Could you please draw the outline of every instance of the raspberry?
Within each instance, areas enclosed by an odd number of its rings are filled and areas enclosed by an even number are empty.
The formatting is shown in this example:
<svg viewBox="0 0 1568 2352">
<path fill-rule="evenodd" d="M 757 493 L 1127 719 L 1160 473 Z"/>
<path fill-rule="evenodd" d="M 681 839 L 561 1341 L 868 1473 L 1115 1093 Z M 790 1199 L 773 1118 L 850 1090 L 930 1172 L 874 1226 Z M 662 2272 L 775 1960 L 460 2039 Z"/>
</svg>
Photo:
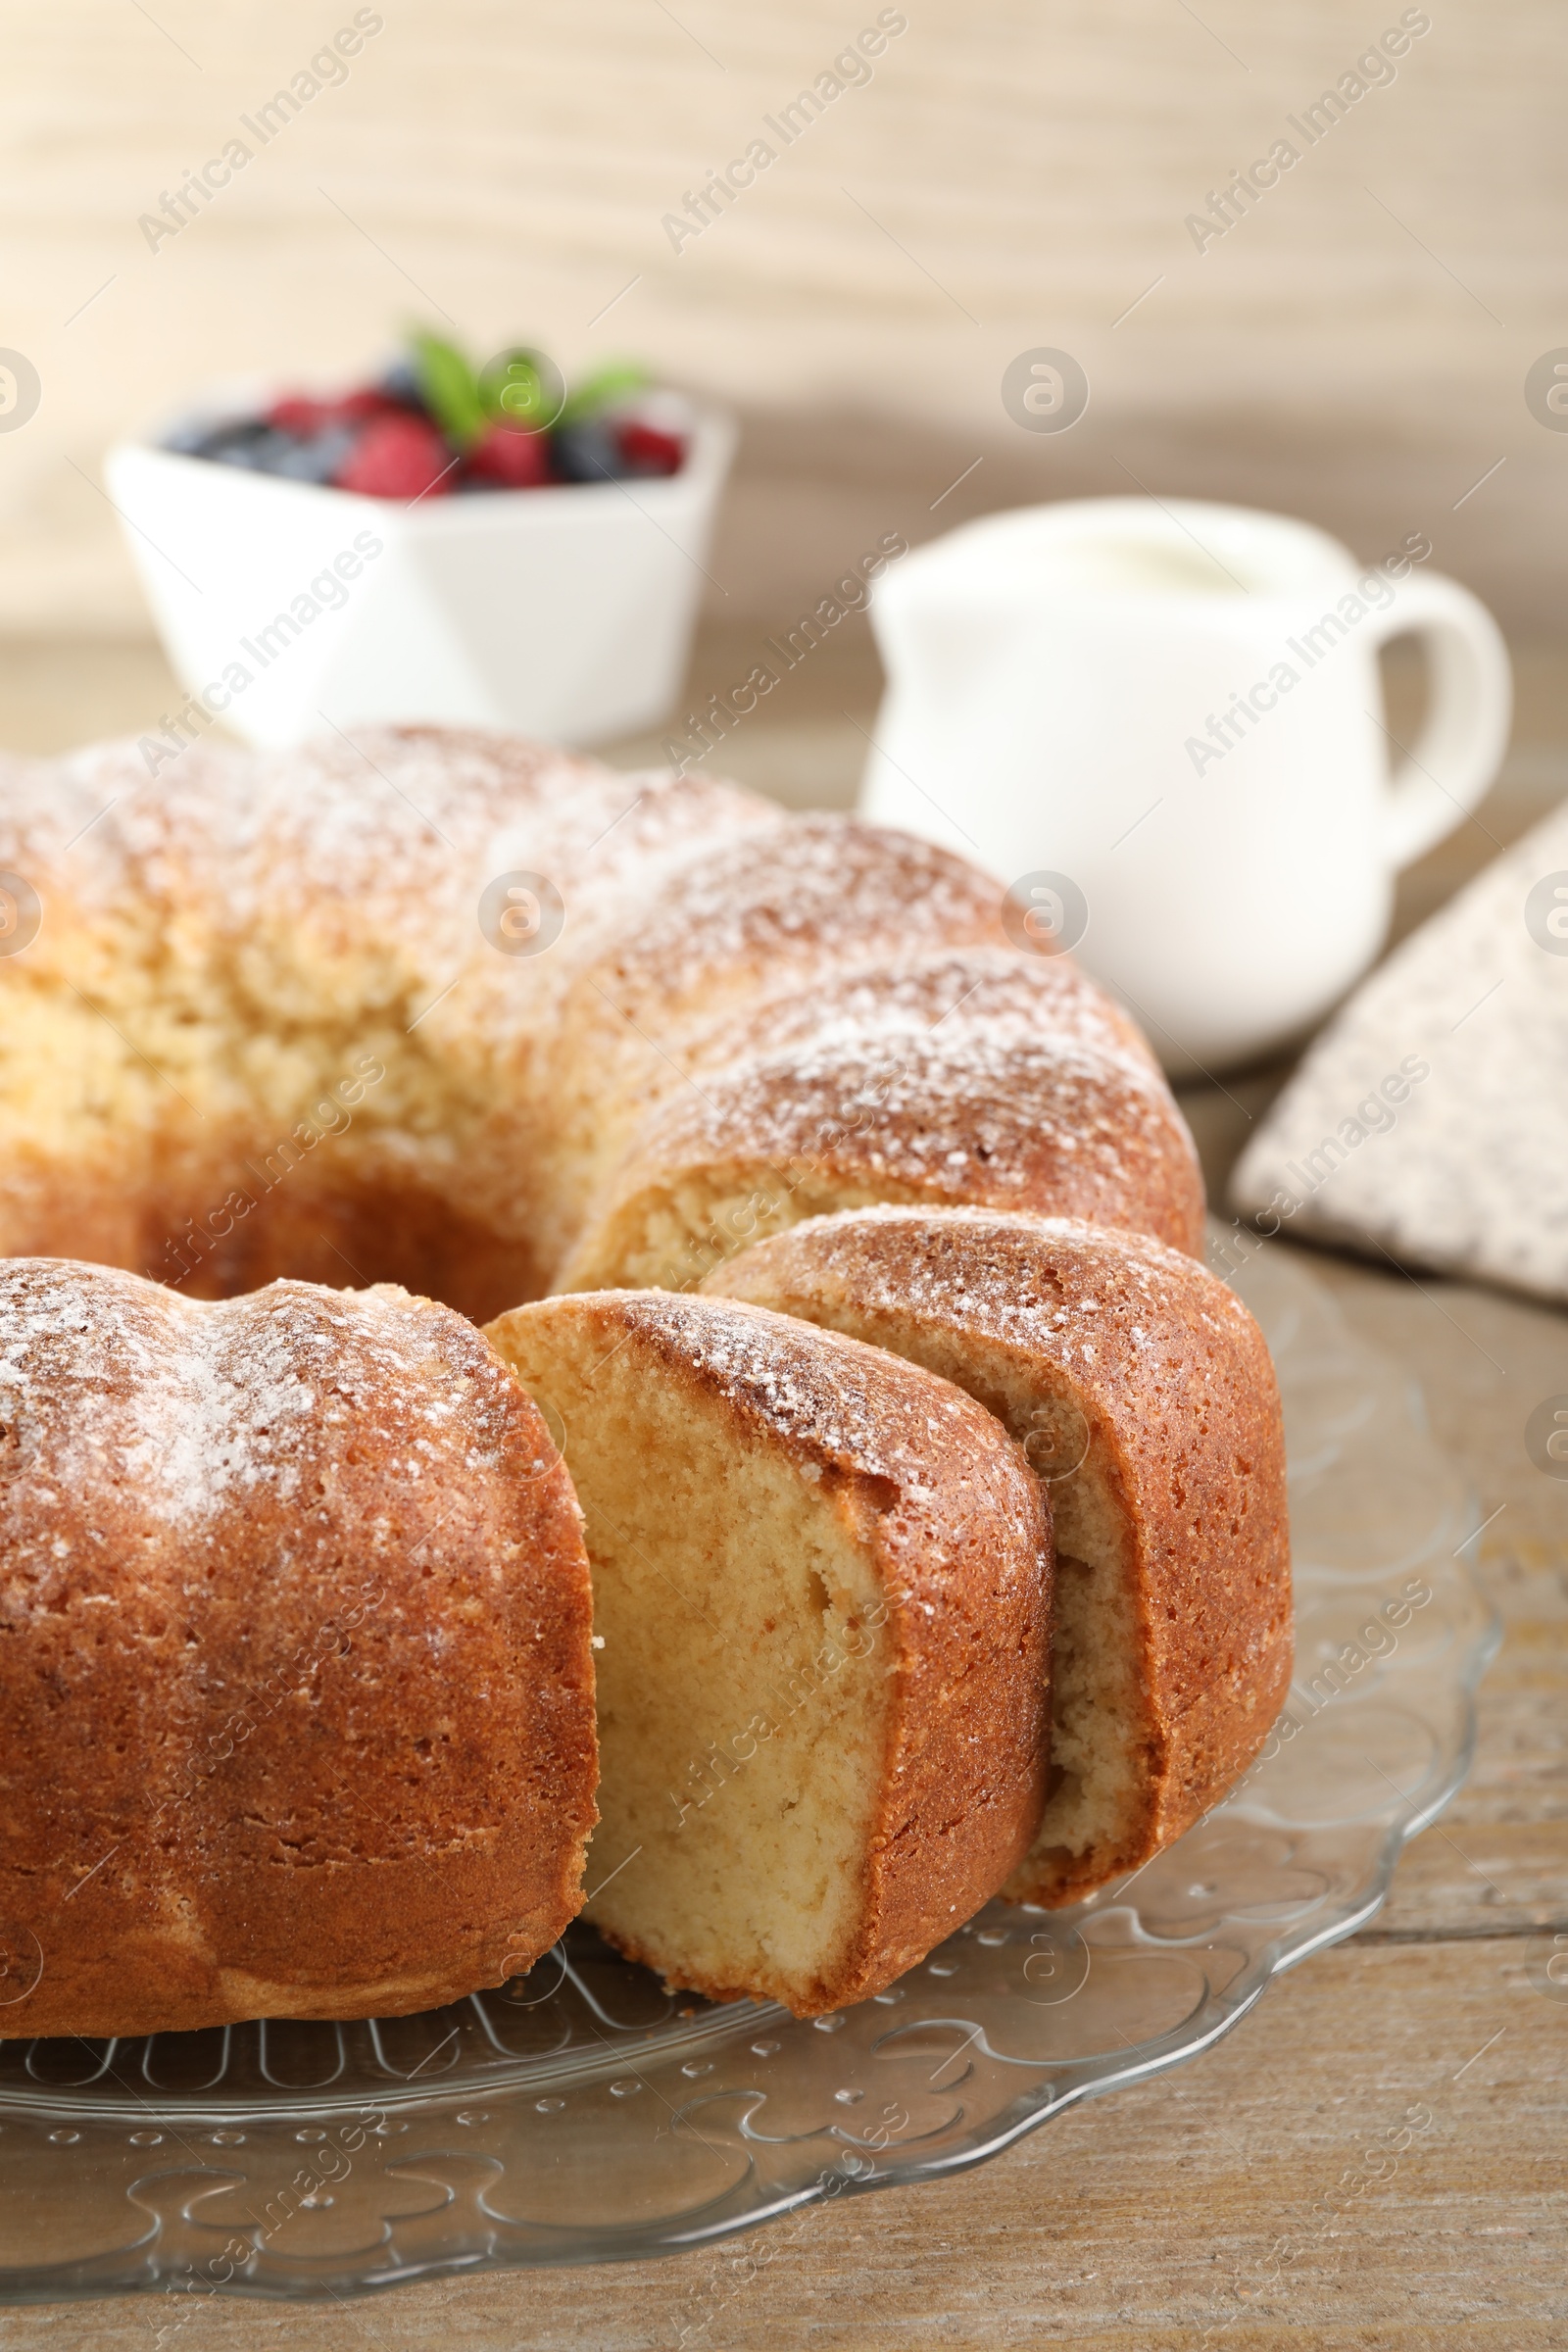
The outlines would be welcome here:
<svg viewBox="0 0 1568 2352">
<path fill-rule="evenodd" d="M 366 424 L 354 448 L 334 477 L 336 487 L 363 495 L 410 500 L 430 492 L 444 496 L 452 486 L 452 456 L 440 434 L 425 420 L 403 413 L 375 416 Z"/>
<path fill-rule="evenodd" d="M 553 477 L 549 439 L 545 433 L 492 424 L 468 456 L 467 470 L 471 478 L 488 486 L 521 489 L 548 483 Z"/>
<path fill-rule="evenodd" d="M 318 399 L 310 395 L 289 393 L 279 397 L 266 413 L 265 421 L 276 429 L 306 440 L 334 425 L 363 420 L 379 414 L 391 412 L 396 405 L 376 389 L 367 389 L 330 399 Z"/>
<path fill-rule="evenodd" d="M 686 453 L 681 437 L 635 419 L 628 419 L 618 426 L 617 435 L 621 456 L 629 469 L 639 475 L 667 476 L 679 471 Z"/>
</svg>

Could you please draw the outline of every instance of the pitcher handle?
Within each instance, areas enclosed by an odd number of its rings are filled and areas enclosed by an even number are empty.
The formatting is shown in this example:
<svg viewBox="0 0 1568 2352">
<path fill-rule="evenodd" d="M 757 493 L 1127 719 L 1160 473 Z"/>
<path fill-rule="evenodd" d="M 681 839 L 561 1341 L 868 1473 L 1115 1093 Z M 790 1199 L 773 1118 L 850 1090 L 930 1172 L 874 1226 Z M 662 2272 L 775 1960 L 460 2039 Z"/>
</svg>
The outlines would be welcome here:
<svg viewBox="0 0 1568 2352">
<path fill-rule="evenodd" d="M 1429 710 L 1415 746 L 1392 768 L 1386 808 L 1385 843 L 1392 865 L 1400 869 L 1425 854 L 1480 803 L 1497 772 L 1508 739 L 1512 703 L 1510 661 L 1502 635 L 1485 605 L 1458 583 L 1442 575 L 1415 575 L 1401 584 L 1393 604 L 1375 618 L 1376 643 L 1408 633 L 1422 637 L 1428 649 Z"/>
</svg>

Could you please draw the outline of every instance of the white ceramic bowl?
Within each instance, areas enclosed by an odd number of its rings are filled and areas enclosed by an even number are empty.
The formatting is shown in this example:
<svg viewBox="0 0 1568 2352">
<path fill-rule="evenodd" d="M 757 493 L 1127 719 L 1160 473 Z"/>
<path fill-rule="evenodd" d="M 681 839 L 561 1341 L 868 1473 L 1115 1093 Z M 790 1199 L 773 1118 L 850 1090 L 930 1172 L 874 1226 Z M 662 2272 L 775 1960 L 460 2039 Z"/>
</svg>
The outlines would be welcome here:
<svg viewBox="0 0 1568 2352">
<path fill-rule="evenodd" d="M 172 667 L 184 685 L 249 742 L 284 747 L 330 723 L 421 719 L 503 727 L 577 746 L 655 726 L 672 709 L 685 672 L 714 514 L 733 451 L 736 429 L 726 413 L 684 402 L 687 460 L 676 476 L 427 498 L 407 504 L 290 481 L 166 451 L 151 438 L 118 445 L 106 459 L 106 478 Z M 270 388 L 251 384 L 219 393 L 182 414 L 214 419 L 257 413 Z"/>
</svg>

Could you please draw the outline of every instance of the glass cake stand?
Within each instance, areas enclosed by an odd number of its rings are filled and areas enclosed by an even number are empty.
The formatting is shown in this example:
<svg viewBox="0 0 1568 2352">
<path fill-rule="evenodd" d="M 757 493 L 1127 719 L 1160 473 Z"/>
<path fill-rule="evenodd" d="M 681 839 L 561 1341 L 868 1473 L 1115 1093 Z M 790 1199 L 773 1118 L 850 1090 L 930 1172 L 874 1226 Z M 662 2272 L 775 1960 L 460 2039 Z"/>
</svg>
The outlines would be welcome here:
<svg viewBox="0 0 1568 2352">
<path fill-rule="evenodd" d="M 1475 1517 L 1467 1493 L 1429 1437 L 1415 1385 L 1351 1334 L 1325 1293 L 1288 1250 L 1231 1240 L 1225 1271 L 1263 1325 L 1282 1380 L 1288 1437 L 1298 1618 L 1298 1679 L 1262 1759 L 1219 1809 L 1130 1880 L 1066 1912 L 990 1905 L 889 1991 L 842 2013 L 802 2024 L 777 2007 L 676 1998 L 578 1927 L 523 1980 L 420 2017 L 341 2025 L 284 2022 L 108 2043 L 62 2039 L 0 2043 L 0 2301 L 142 2291 L 170 2298 L 160 2321 L 182 2322 L 191 2296 L 335 2297 L 475 2269 L 644 2259 L 742 2232 L 810 2202 L 919 2181 L 988 2158 L 1071 2105 L 1192 2059 L 1237 2023 L 1279 1973 L 1365 1923 L 1382 1903 L 1403 1843 L 1453 1796 L 1472 1755 L 1474 1690 L 1496 1638 L 1460 1558 Z"/>
</svg>

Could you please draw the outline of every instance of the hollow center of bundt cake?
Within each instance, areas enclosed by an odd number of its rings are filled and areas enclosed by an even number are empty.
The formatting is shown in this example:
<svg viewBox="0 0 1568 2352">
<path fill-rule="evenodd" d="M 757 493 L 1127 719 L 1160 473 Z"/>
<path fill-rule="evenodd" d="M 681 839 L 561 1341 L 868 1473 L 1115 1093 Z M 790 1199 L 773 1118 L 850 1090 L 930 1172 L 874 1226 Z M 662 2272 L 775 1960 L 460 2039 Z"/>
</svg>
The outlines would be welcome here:
<svg viewBox="0 0 1568 2352">
<path fill-rule="evenodd" d="M 286 1276 L 354 1289 L 392 1279 L 480 1316 L 543 1290 L 535 1177 L 546 1152 L 514 1103 L 508 1134 L 496 1141 L 497 1056 L 477 1039 L 461 1052 L 419 1025 L 419 999 L 362 956 L 345 975 L 302 934 L 292 974 L 179 913 L 128 906 L 107 937 L 77 958 L 80 985 L 63 986 L 49 968 L 11 971 L 0 1066 L 8 1112 L 7 1193 L 17 1248 L 123 1265 L 194 1298 L 231 1297 Z"/>
<path fill-rule="evenodd" d="M 862 1912 L 861 1869 L 883 1774 L 889 1667 L 879 1583 L 822 1475 L 757 1435 L 721 1392 L 652 1366 L 636 1338 L 618 1348 L 590 1323 L 538 1325 L 508 1317 L 502 1348 L 564 1436 L 564 1450 L 584 1513 L 593 1580 L 601 1763 L 600 1821 L 586 1861 L 587 1915 L 633 1956 L 679 1954 L 681 1982 L 716 1997 L 762 1985 L 798 2005 L 834 1977 Z"/>
</svg>

